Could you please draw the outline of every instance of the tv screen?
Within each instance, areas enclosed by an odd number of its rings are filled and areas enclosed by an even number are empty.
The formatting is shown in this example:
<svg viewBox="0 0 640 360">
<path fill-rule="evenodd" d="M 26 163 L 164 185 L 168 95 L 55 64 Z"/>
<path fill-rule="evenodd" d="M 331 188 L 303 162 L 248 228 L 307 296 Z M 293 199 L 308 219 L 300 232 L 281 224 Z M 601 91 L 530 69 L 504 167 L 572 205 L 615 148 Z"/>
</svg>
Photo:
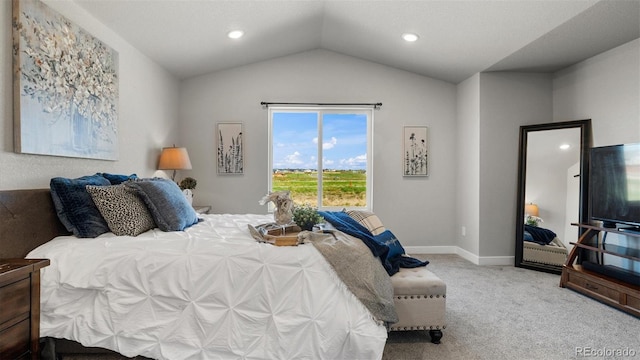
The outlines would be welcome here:
<svg viewBox="0 0 640 360">
<path fill-rule="evenodd" d="M 589 185 L 591 219 L 603 221 L 605 227 L 614 227 L 618 224 L 625 224 L 640 228 L 640 143 L 636 144 L 627 144 L 592 148 L 590 155 L 590 172 Z"/>
</svg>

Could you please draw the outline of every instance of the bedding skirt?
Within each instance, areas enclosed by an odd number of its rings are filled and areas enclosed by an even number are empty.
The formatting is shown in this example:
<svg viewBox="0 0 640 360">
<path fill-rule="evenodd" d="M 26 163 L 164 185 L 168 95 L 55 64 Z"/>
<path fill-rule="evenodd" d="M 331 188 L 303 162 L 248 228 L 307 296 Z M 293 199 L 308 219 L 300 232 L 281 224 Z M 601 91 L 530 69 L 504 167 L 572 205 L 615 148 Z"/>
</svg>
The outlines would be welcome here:
<svg viewBox="0 0 640 360">
<path fill-rule="evenodd" d="M 140 355 L 155 359 L 381 359 L 388 331 L 341 282 L 333 269 L 312 244 L 287 247 L 279 247 L 254 241 L 246 226 L 272 222 L 272 215 L 202 215 L 203 221 L 181 232 L 163 232 L 155 228 L 136 237 L 120 236 L 107 233 L 94 238 L 58 237 L 33 250 L 27 258 L 49 258 L 52 264 L 42 271 L 41 296 L 41 337 L 63 338 L 76 341 L 87 347 L 103 347 L 131 357 Z"/>
</svg>

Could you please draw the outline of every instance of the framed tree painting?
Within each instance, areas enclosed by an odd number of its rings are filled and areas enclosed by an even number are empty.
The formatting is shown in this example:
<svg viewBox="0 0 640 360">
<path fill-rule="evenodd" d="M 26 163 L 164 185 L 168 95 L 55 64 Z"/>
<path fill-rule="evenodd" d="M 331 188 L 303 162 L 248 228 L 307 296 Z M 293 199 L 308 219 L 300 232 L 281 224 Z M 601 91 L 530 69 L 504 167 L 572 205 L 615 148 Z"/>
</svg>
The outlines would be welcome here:
<svg viewBox="0 0 640 360">
<path fill-rule="evenodd" d="M 429 158 L 428 127 L 424 126 L 404 126 L 403 131 L 403 176 L 428 176 L 429 163 Z"/>
<path fill-rule="evenodd" d="M 243 128 L 242 123 L 218 123 L 217 128 L 217 174 L 243 174 L 244 168 Z"/>
<path fill-rule="evenodd" d="M 14 132 L 14 151 L 21 153 L 113 160 L 118 159 L 118 56 L 117 52 L 38 0 L 14 0 L 13 4 Z"/>
</svg>

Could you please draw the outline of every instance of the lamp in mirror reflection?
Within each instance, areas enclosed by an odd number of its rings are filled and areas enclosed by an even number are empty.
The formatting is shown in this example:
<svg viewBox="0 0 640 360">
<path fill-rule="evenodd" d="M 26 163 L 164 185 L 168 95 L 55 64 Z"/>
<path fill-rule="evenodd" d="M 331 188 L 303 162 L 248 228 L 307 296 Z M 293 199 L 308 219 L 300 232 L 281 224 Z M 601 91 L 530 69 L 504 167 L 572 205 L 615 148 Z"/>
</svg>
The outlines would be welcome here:
<svg viewBox="0 0 640 360">
<path fill-rule="evenodd" d="M 192 169 L 192 167 L 186 147 L 175 147 L 175 145 L 172 147 L 167 147 L 163 148 L 160 157 L 158 167 L 159 170 L 173 170 L 171 179 L 175 182 L 175 178 L 177 170 L 185 170 Z"/>
<path fill-rule="evenodd" d="M 536 217 L 539 216 L 539 206 L 533 203 L 530 203 L 525 205 L 525 210 L 524 208 L 525 215 L 536 216 Z"/>
<path fill-rule="evenodd" d="M 530 203 L 525 205 L 525 224 L 528 225 L 537 227 L 543 220 L 538 216 L 539 212 L 539 209 L 537 205 L 533 203 Z"/>
</svg>

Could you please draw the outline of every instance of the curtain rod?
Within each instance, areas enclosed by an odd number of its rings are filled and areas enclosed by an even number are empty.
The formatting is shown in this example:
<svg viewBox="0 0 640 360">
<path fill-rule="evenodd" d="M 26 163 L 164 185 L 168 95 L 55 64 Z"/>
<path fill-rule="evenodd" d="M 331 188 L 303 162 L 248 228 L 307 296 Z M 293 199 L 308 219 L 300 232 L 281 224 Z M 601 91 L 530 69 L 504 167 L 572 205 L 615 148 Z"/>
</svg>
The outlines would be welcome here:
<svg viewBox="0 0 640 360">
<path fill-rule="evenodd" d="M 382 106 L 382 102 L 374 103 L 311 103 L 289 102 L 263 102 L 259 103 L 265 107 L 272 105 L 294 105 L 301 106 L 299 105 L 310 106 L 370 106 L 374 108 L 374 109 L 378 109 Z"/>
</svg>

